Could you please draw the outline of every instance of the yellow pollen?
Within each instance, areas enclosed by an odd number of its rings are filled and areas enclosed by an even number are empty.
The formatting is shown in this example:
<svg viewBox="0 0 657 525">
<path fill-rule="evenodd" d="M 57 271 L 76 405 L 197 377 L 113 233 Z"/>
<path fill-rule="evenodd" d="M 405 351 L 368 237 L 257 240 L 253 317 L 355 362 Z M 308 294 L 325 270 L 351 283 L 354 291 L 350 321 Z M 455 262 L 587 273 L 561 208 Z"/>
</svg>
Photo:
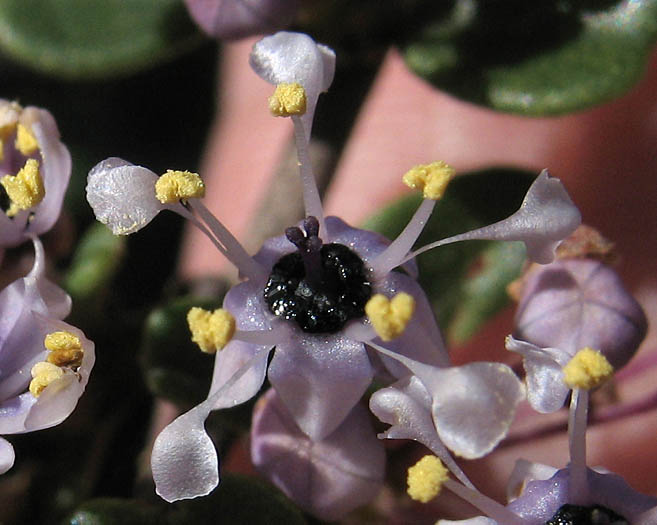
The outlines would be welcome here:
<svg viewBox="0 0 657 525">
<path fill-rule="evenodd" d="M 34 365 L 31 370 L 31 374 L 33 378 L 29 386 L 29 390 L 34 397 L 38 397 L 46 387 L 63 376 L 64 372 L 63 369 L 51 363 L 45 362 L 39 362 Z"/>
<path fill-rule="evenodd" d="M 438 161 L 425 165 L 419 165 L 412 168 L 404 175 L 402 179 L 405 184 L 411 188 L 423 191 L 424 198 L 434 200 L 442 198 L 448 184 L 455 174 L 455 170 L 443 161 Z"/>
<path fill-rule="evenodd" d="M 37 160 L 33 159 L 28 159 L 22 169 L 18 172 L 16 176 L 6 175 L 0 179 L 0 183 L 6 191 L 12 203 L 6 213 L 10 217 L 15 215 L 21 210 L 26 210 L 35 206 L 41 202 L 45 195 L 45 191 L 42 178 L 39 172 L 39 164 Z"/>
<path fill-rule="evenodd" d="M 234 334 L 235 330 L 235 319 L 227 310 L 220 308 L 211 312 L 202 308 L 194 307 L 189 310 L 187 315 L 187 319 L 190 330 L 192 334 L 192 341 L 199 345 L 200 349 L 206 353 L 214 353 L 218 350 L 220 350 L 230 341 Z"/>
<path fill-rule="evenodd" d="M 612 366 L 602 353 L 588 347 L 586 347 L 576 353 L 574 357 L 569 361 L 563 369 L 564 381 L 571 389 L 577 388 L 589 390 L 598 386 L 611 377 L 614 371 Z"/>
<path fill-rule="evenodd" d="M 60 367 L 64 367 L 75 368 L 81 365 L 84 352 L 80 339 L 75 335 L 69 332 L 63 331 L 58 331 L 46 335 L 44 342 L 44 346 L 50 351 L 46 361 Z"/>
<path fill-rule="evenodd" d="M 203 182 L 198 174 L 187 171 L 179 171 L 169 170 L 159 178 L 155 186 L 157 199 L 163 204 L 172 203 L 191 198 L 202 198 L 205 194 L 205 187 Z"/>
<path fill-rule="evenodd" d="M 439 458 L 431 455 L 426 455 L 413 466 L 408 469 L 407 482 L 408 487 L 407 492 L 412 499 L 424 503 L 428 502 L 437 496 L 440 492 L 444 483 L 448 478 L 448 471 Z"/>
<path fill-rule="evenodd" d="M 286 117 L 294 115 L 305 115 L 307 102 L 305 89 L 299 83 L 282 83 L 276 86 L 275 92 L 269 99 L 269 108 L 271 113 L 275 116 Z"/>
<path fill-rule="evenodd" d="M 39 145 L 37 140 L 33 133 L 24 125 L 19 123 L 17 129 L 17 134 L 15 144 L 16 149 L 20 151 L 24 156 L 30 155 L 38 150 Z"/>
<path fill-rule="evenodd" d="M 391 301 L 385 296 L 381 294 L 376 294 L 370 298 L 365 307 L 365 311 L 372 323 L 374 329 L 378 336 L 384 341 L 389 341 L 399 336 L 403 333 L 415 310 L 415 301 L 413 297 L 406 293 L 402 292 L 394 296 Z"/>
</svg>

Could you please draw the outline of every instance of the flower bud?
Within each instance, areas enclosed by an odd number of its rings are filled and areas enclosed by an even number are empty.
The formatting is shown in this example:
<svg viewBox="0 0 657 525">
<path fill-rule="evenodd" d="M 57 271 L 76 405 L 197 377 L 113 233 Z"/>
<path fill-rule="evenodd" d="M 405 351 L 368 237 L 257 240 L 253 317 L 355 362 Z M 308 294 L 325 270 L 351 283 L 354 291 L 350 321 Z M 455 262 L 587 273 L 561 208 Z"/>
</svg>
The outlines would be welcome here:
<svg viewBox="0 0 657 525">
<path fill-rule="evenodd" d="M 528 278 L 516 315 L 514 336 L 537 346 L 557 348 L 573 355 L 581 348 L 588 346 L 600 350 L 615 369 L 621 368 L 633 356 L 646 333 L 647 321 L 642 309 L 626 289 L 615 271 L 601 262 L 589 259 L 562 259 L 535 271 Z"/>
</svg>

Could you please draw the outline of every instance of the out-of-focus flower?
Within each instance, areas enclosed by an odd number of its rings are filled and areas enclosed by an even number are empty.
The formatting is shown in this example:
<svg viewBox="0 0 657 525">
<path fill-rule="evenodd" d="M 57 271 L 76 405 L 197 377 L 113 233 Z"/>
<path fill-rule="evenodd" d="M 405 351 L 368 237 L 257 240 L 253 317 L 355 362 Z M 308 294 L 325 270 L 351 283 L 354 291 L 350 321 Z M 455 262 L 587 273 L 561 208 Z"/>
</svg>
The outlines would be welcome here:
<svg viewBox="0 0 657 525">
<path fill-rule="evenodd" d="M 254 465 L 303 508 L 323 520 L 331 521 L 339 518 L 352 510 L 369 502 L 381 490 L 385 469 L 385 453 L 382 443 L 376 439 L 367 410 L 358 403 L 340 426 L 324 439 L 317 441 L 311 439 L 300 430 L 275 392 L 272 388 L 255 405 L 251 434 L 251 454 Z"/>
<path fill-rule="evenodd" d="M 562 370 L 581 348 L 590 347 L 600 351 L 616 370 L 625 365 L 634 355 L 646 333 L 647 321 L 641 308 L 625 288 L 614 270 L 601 262 L 589 259 L 562 259 L 544 267 L 533 269 L 524 288 L 523 296 L 517 310 L 515 337 L 509 336 L 506 343 L 507 349 L 521 354 L 527 375 L 528 399 L 533 408 L 540 412 L 552 412 L 562 407 L 569 390 L 568 386 L 564 383 Z"/>
<path fill-rule="evenodd" d="M 214 38 L 223 39 L 235 39 L 257 34 L 268 33 L 289 26 L 299 6 L 299 0 L 184 0 L 189 12 L 193 19 L 205 33 Z"/>
<path fill-rule="evenodd" d="M 0 198 L 0 248 L 14 246 L 34 235 L 39 235 L 50 229 L 58 218 L 71 172 L 71 159 L 67 148 L 61 143 L 58 128 L 52 116 L 48 111 L 34 107 L 23 108 L 18 104 L 0 99 L 0 184 L 2 188 Z"/>
<path fill-rule="evenodd" d="M 250 63 L 263 78 L 278 85 L 269 106 L 273 114 L 291 116 L 294 124 L 307 219 L 265 242 L 261 250 L 252 258 L 202 203 L 203 187 L 198 175 L 171 171 L 158 179 L 154 172 L 111 158 L 91 170 L 87 187 L 88 199 L 99 219 L 117 233 L 132 233 L 146 224 L 161 210 L 168 207 L 194 222 L 238 269 L 245 281 L 229 290 L 222 307 L 234 317 L 236 329 L 230 343 L 222 336 L 217 339 L 217 354 L 212 385 L 207 400 L 174 421 L 156 438 L 151 464 L 158 494 L 168 501 L 205 495 L 219 482 L 217 453 L 203 426 L 210 411 L 240 404 L 257 394 L 267 375 L 278 397 L 299 428 L 311 441 L 322 442 L 341 426 L 365 392 L 375 374 L 384 368 L 397 379 L 408 375 L 410 370 L 422 379 L 433 398 L 430 405 L 452 429 L 453 441 L 465 455 L 489 450 L 500 437 L 485 436 L 482 443 L 476 442 L 481 433 L 469 434 L 477 450 L 471 451 L 455 437 L 460 401 L 469 394 L 463 383 L 476 376 L 481 382 L 481 393 L 499 387 L 507 390 L 512 412 L 519 389 L 517 381 L 509 387 L 507 371 L 479 364 L 452 370 L 428 300 L 413 278 L 417 272 L 410 251 L 454 171 L 442 162 L 415 167 L 406 182 L 428 194 L 406 229 L 392 244 L 378 234 L 353 228 L 334 216 L 325 218 L 308 156 L 308 138 L 317 97 L 332 81 L 335 58 L 333 52 L 304 35 L 281 32 L 255 45 Z M 531 187 L 519 211 L 505 221 L 433 244 L 429 247 L 470 239 L 524 240 L 530 256 L 546 262 L 557 242 L 575 229 L 581 219 L 560 182 L 543 172 Z M 416 310 L 391 321 L 405 325 L 392 331 L 400 336 L 380 347 L 378 334 L 365 316 L 365 305 L 373 293 L 390 298 L 402 293 L 411 298 Z M 216 329 L 209 314 L 202 323 L 192 327 L 196 339 L 205 341 Z M 391 312 L 380 304 L 378 314 L 385 320 Z M 501 425 L 507 428 L 509 408 L 505 407 Z M 409 275 L 390 270 L 403 265 Z M 275 353 L 268 368 L 268 356 L 275 346 Z M 460 385 L 450 393 L 450 380 Z M 484 409 L 492 406 L 480 396 Z"/>
<path fill-rule="evenodd" d="M 34 237 L 35 259 L 33 268 L 27 276 L 12 283 L 0 292 L 0 435 L 30 432 L 55 426 L 68 417 L 75 407 L 86 386 L 95 359 L 94 346 L 79 329 L 61 321 L 70 311 L 70 299 L 66 293 L 44 277 L 45 263 L 43 249 L 39 241 Z M 0 474 L 12 467 L 14 460 L 13 447 L 0 437 Z"/>
</svg>

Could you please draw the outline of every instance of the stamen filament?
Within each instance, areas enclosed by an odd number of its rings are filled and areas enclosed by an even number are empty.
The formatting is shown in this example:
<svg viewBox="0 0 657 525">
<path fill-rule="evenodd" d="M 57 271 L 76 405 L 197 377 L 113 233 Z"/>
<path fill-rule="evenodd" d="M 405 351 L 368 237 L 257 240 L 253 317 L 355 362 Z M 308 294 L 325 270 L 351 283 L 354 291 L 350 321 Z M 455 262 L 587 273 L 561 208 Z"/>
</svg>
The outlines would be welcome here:
<svg viewBox="0 0 657 525">
<path fill-rule="evenodd" d="M 405 257 L 409 252 L 424 228 L 435 206 L 436 200 L 424 199 L 412 218 L 398 237 L 379 255 L 374 259 L 371 266 L 375 279 L 381 279 L 394 268 L 412 258 L 412 256 Z"/>
<path fill-rule="evenodd" d="M 444 486 L 458 496 L 480 510 L 486 515 L 500 524 L 509 525 L 525 525 L 525 520 L 508 509 L 504 506 L 476 490 L 476 489 L 464 486 L 453 480 L 449 479 L 444 482 Z"/>
<path fill-rule="evenodd" d="M 586 431 L 589 394 L 588 390 L 576 388 L 572 391 L 569 414 L 569 440 L 570 456 L 569 479 L 569 503 L 580 505 L 584 505 L 589 504 L 589 497 L 586 462 Z"/>
<path fill-rule="evenodd" d="M 218 241 L 225 247 L 224 255 L 236 266 L 241 273 L 251 279 L 263 278 L 266 277 L 266 270 L 250 256 L 239 242 L 229 231 L 205 206 L 199 199 L 190 199 L 188 202 L 190 207 L 198 214 Z"/>
<path fill-rule="evenodd" d="M 294 126 L 294 133 L 302 185 L 305 210 L 305 216 L 313 216 L 317 218 L 319 223 L 319 230 L 325 242 L 328 242 L 328 232 L 326 228 L 323 209 L 317 185 L 312 169 L 312 165 L 310 161 L 309 146 L 306 136 L 304 126 L 300 116 L 292 115 L 292 119 Z"/>
</svg>

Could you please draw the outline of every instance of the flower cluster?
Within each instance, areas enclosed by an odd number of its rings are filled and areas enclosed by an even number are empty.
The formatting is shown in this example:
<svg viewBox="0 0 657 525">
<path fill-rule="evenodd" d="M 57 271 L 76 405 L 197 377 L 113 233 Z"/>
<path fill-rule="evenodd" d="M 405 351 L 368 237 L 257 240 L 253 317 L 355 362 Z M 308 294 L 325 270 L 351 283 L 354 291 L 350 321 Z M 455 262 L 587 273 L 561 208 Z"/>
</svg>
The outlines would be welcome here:
<svg viewBox="0 0 657 525">
<path fill-rule="evenodd" d="M 35 254 L 32 270 L 26 276 L 11 283 L 0 292 L 0 435 L 29 432 L 57 425 L 71 414 L 84 390 L 95 360 L 93 343 L 78 329 L 62 321 L 70 312 L 71 300 L 65 292 L 45 277 L 46 263 L 44 250 L 38 236 L 51 228 L 59 216 L 71 169 L 70 155 L 59 139 L 59 133 L 53 117 L 45 110 L 32 107 L 23 108 L 16 103 L 0 100 L 0 163 L 3 175 L 0 180 L 3 190 L 0 217 L 0 251 L 31 239 Z M 15 457 L 13 447 L 0 437 L 0 474 L 13 467 Z"/>
<path fill-rule="evenodd" d="M 556 246 L 580 225 L 580 215 L 559 180 L 542 172 L 531 186 L 518 212 L 497 223 L 435 242 L 412 252 L 412 248 L 455 171 L 442 161 L 415 167 L 402 177 L 407 186 L 423 191 L 424 199 L 404 231 L 392 242 L 373 232 L 353 228 L 337 217 L 325 217 L 308 154 L 308 143 L 318 96 L 330 87 L 336 65 L 333 51 L 302 34 L 281 32 L 260 41 L 254 46 L 249 63 L 258 75 L 277 87 L 268 104 L 273 115 L 292 118 L 307 218 L 266 242 L 252 257 L 202 202 L 205 187 L 198 174 L 172 170 L 159 177 L 148 169 L 117 158 L 109 158 L 90 170 L 86 195 L 98 219 L 118 234 L 130 234 L 144 227 L 163 209 L 174 211 L 195 224 L 238 269 L 243 281 L 227 292 L 222 309 L 210 312 L 195 308 L 187 315 L 193 340 L 206 352 L 217 352 L 211 388 L 206 400 L 172 422 L 156 439 L 152 454 L 152 468 L 158 494 L 168 502 L 207 494 L 219 484 L 218 455 L 203 425 L 211 411 L 243 403 L 258 394 L 267 376 L 272 388 L 256 406 L 252 431 L 252 455 L 255 465 L 305 509 L 324 519 L 335 519 L 372 498 L 380 487 L 384 469 L 384 453 L 359 402 L 373 382 L 391 385 L 374 394 L 369 407 L 378 418 L 394 426 L 381 437 L 414 439 L 427 445 L 465 485 L 472 486 L 449 452 L 471 459 L 488 454 L 507 433 L 518 403 L 524 398 L 524 386 L 507 365 L 485 362 L 452 366 L 427 298 L 415 280 L 418 272 L 413 257 L 426 250 L 454 242 L 480 239 L 524 242 L 529 259 L 542 264 L 552 262 Z M 318 482 L 308 485 L 309 475 Z"/>
</svg>

